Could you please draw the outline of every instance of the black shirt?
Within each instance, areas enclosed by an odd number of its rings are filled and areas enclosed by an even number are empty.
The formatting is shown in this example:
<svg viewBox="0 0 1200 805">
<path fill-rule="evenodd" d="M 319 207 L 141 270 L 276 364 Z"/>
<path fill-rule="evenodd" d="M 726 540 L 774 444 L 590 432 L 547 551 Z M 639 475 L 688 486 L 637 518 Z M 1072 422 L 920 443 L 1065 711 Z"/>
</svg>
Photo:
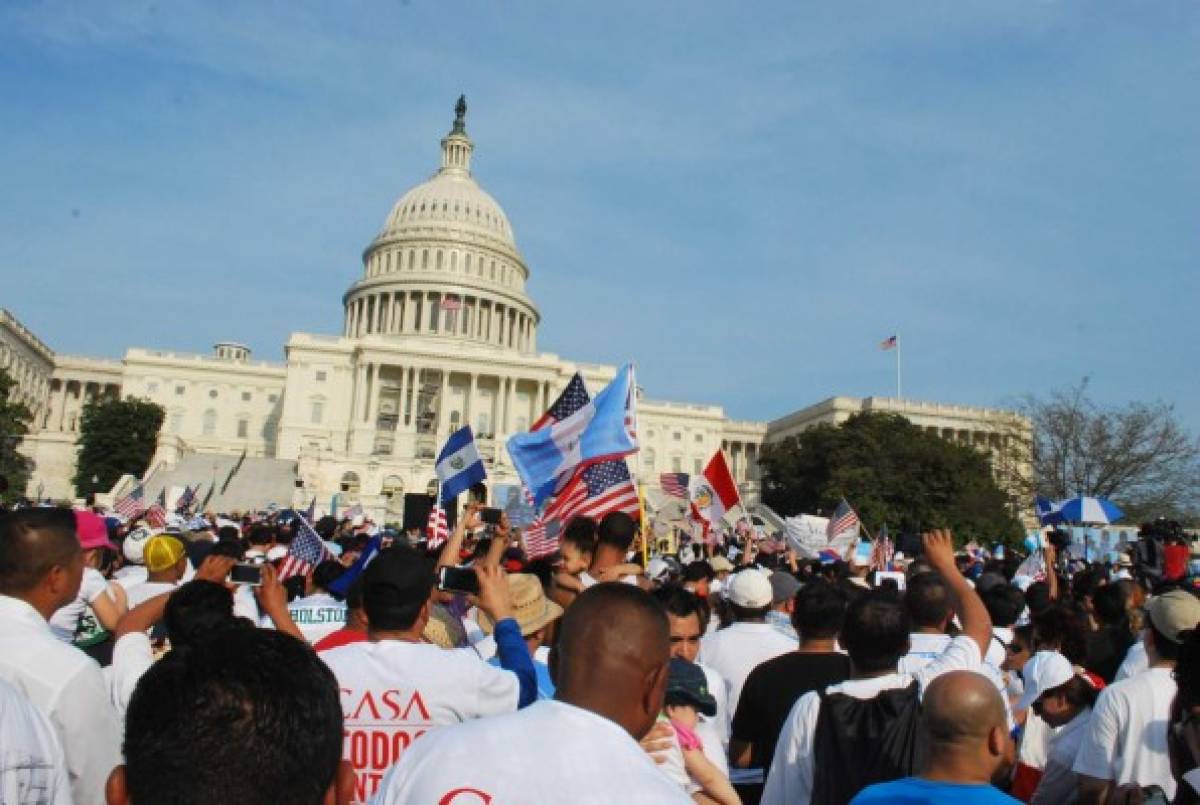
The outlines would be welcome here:
<svg viewBox="0 0 1200 805">
<path fill-rule="evenodd" d="M 803 694 L 843 682 L 849 678 L 850 664 L 848 656 L 838 653 L 803 653 L 798 651 L 788 653 L 762 663 L 753 669 L 745 682 L 732 723 L 731 739 L 752 743 L 751 767 L 768 769 L 773 759 L 779 735 L 793 706 Z"/>
</svg>

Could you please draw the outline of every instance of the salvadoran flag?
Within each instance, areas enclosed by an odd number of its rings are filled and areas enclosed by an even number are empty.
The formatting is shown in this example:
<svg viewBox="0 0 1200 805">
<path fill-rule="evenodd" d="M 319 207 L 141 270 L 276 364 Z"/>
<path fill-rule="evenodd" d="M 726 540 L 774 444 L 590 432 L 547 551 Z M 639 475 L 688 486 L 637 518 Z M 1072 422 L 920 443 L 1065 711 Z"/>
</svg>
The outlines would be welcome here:
<svg viewBox="0 0 1200 805">
<path fill-rule="evenodd" d="M 436 463 L 435 470 L 440 486 L 440 499 L 443 503 L 452 500 L 475 484 L 482 482 L 487 476 L 486 469 L 477 449 L 469 424 L 451 434 L 439 455 Z"/>
<path fill-rule="evenodd" d="M 533 493 L 536 506 L 561 489 L 579 468 L 597 462 L 621 457 L 637 451 L 637 444 L 627 425 L 628 407 L 633 398 L 631 382 L 632 366 L 627 364 L 621 368 L 611 383 L 593 399 L 565 418 L 539 430 L 512 436 L 506 446 L 515 468 L 524 484 Z"/>
</svg>

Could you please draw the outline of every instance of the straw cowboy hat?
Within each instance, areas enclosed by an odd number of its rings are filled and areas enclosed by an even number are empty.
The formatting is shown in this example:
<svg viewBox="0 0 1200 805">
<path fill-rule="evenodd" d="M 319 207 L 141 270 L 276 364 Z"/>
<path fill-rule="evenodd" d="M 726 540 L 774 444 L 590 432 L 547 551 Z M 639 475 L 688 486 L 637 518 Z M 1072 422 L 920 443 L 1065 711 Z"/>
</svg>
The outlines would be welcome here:
<svg viewBox="0 0 1200 805">
<path fill-rule="evenodd" d="M 509 574 L 508 579 L 513 608 L 513 616 L 517 621 L 523 636 L 530 635 L 562 616 L 564 608 L 546 598 L 541 584 L 536 576 L 528 574 Z M 485 614 L 479 611 L 477 620 L 482 630 L 488 634 L 492 633 L 495 623 Z"/>
</svg>

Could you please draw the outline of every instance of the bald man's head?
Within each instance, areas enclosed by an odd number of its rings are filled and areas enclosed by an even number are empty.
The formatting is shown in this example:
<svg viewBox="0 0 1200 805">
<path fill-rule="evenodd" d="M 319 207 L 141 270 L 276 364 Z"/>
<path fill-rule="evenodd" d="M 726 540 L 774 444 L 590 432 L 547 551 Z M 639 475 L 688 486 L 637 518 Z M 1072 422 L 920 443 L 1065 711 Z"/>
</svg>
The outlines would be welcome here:
<svg viewBox="0 0 1200 805">
<path fill-rule="evenodd" d="M 649 729 L 660 710 L 670 652 L 670 628 L 664 607 L 648 593 L 636 587 L 619 583 L 603 583 L 586 589 L 567 610 L 562 620 L 559 638 L 551 659 L 558 699 L 592 711 L 616 721 L 637 738 Z"/>
<path fill-rule="evenodd" d="M 924 692 L 922 721 L 932 747 L 968 746 L 986 742 L 993 728 L 1006 729 L 1006 714 L 1000 693 L 992 682 L 981 674 L 970 671 L 953 671 L 937 677 Z"/>
<path fill-rule="evenodd" d="M 73 511 L 63 508 L 29 508 L 0 514 L 0 594 L 19 596 L 27 593 L 37 586 L 52 568 L 68 564 L 81 550 L 76 533 L 76 523 Z"/>
</svg>

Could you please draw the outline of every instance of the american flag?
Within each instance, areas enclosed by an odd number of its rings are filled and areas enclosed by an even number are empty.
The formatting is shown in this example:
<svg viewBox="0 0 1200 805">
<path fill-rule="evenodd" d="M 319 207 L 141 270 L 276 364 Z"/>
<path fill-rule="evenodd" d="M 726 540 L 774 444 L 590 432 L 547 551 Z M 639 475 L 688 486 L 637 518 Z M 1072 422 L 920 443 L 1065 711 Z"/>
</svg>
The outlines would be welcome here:
<svg viewBox="0 0 1200 805">
<path fill-rule="evenodd" d="M 429 513 L 426 529 L 428 548 L 436 548 L 442 545 L 449 538 L 450 533 L 445 509 L 435 502 Z"/>
<path fill-rule="evenodd" d="M 663 491 L 669 496 L 687 500 L 689 495 L 689 487 L 690 479 L 688 473 L 662 473 L 660 476 L 660 484 Z"/>
<path fill-rule="evenodd" d="M 895 334 L 880 342 L 880 349 L 885 351 L 893 349 L 898 346 L 898 338 Z"/>
<path fill-rule="evenodd" d="M 597 520 L 612 512 L 621 511 L 636 518 L 640 511 L 638 493 L 624 460 L 620 459 L 589 465 L 575 474 L 567 485 L 526 533 L 526 546 L 532 559 L 557 549 L 557 530 L 549 525 L 554 522 L 562 526 L 575 516 L 585 516 Z"/>
<path fill-rule="evenodd" d="M 189 510 L 196 497 L 199 485 L 198 483 L 195 487 L 187 486 L 176 502 L 175 507 L 176 512 L 181 512 Z"/>
<path fill-rule="evenodd" d="M 298 514 L 296 519 L 295 534 L 279 569 L 279 580 L 285 580 L 293 576 L 304 575 L 311 571 L 316 565 L 332 556 L 312 526 L 302 514 Z"/>
<path fill-rule="evenodd" d="M 535 431 L 548 427 L 576 413 L 590 402 L 590 397 L 581 375 L 577 372 L 547 411 L 533 424 L 530 430 Z"/>
<path fill-rule="evenodd" d="M 875 571 L 890 571 L 894 555 L 894 544 L 889 535 L 886 525 L 882 525 L 873 541 L 868 568 Z"/>
<path fill-rule="evenodd" d="M 439 304 L 441 310 L 448 311 L 456 311 L 462 308 L 462 301 L 456 297 L 443 297 Z"/>
<path fill-rule="evenodd" d="M 827 539 L 831 540 L 852 530 L 857 530 L 860 521 L 857 514 L 847 501 L 843 498 L 836 508 L 828 523 L 826 533 Z"/>
<path fill-rule="evenodd" d="M 135 488 L 129 493 L 116 501 L 114 507 L 116 512 L 127 519 L 133 519 L 145 511 L 144 500 L 144 489 L 140 481 Z"/>
<path fill-rule="evenodd" d="M 150 506 L 145 512 L 145 518 L 147 522 L 152 528 L 161 529 L 166 525 L 165 496 L 166 491 L 165 487 L 160 493 L 155 503 Z"/>
</svg>

